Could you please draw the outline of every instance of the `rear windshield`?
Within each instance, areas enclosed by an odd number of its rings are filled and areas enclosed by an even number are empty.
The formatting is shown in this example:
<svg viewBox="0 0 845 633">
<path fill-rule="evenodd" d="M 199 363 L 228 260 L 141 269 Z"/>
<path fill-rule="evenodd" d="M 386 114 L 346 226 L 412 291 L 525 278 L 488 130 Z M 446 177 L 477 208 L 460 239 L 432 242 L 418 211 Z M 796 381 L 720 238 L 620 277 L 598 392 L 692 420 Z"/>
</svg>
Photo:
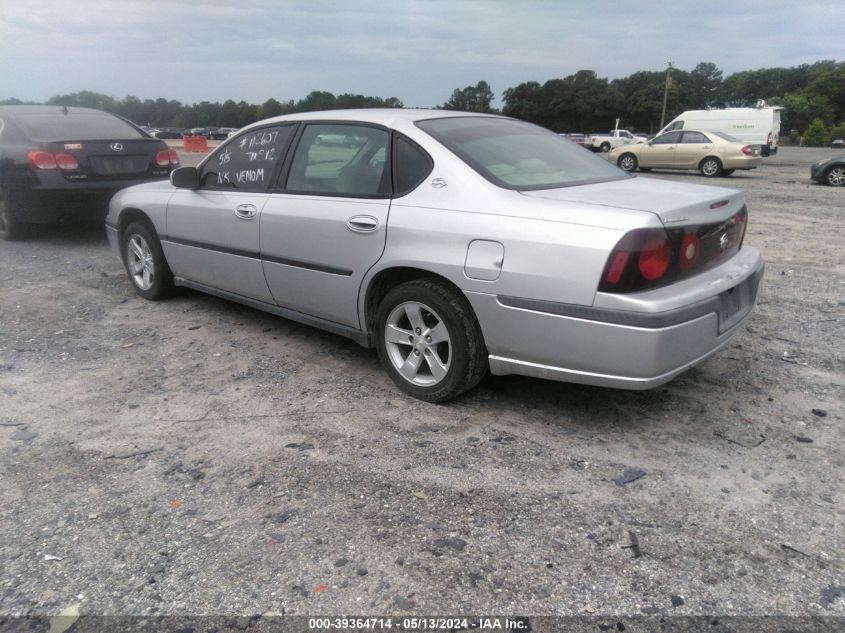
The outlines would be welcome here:
<svg viewBox="0 0 845 633">
<path fill-rule="evenodd" d="M 14 122 L 29 139 L 49 142 L 67 140 L 126 140 L 148 138 L 124 121 L 110 114 L 98 112 L 82 112 L 70 110 L 66 115 L 58 108 L 55 112 L 51 111 L 35 113 L 19 113 L 14 116 Z"/>
<path fill-rule="evenodd" d="M 722 132 L 716 131 L 708 131 L 707 133 L 717 136 L 727 141 L 731 142 L 742 143 L 743 141 L 731 135 Z"/>
<path fill-rule="evenodd" d="M 510 189 L 523 190 L 549 189 L 594 182 L 623 179 L 630 176 L 594 154 L 548 130 L 516 120 L 484 117 L 456 117 L 418 121 L 417 125 L 454 153 L 486 179 L 499 186 Z"/>
</svg>

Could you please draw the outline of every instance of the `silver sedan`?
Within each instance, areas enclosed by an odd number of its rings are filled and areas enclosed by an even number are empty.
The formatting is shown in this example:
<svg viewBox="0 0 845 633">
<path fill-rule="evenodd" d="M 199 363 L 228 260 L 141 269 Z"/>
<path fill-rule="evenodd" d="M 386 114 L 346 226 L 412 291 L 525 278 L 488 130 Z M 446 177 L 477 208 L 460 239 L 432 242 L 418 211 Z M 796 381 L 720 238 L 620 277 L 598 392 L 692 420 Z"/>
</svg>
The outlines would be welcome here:
<svg viewBox="0 0 845 633">
<path fill-rule="evenodd" d="M 759 251 L 743 243 L 747 220 L 745 200 L 738 190 L 636 178 L 547 130 L 505 117 L 438 111 L 389 109 L 308 113 L 268 119 L 240 130 L 195 167 L 182 167 L 166 181 L 127 188 L 113 197 L 106 223 L 110 242 L 123 261 L 136 292 L 147 299 L 162 300 L 182 285 L 352 338 L 364 346 L 375 347 L 388 375 L 407 394 L 433 403 L 448 400 L 475 386 L 488 371 L 618 388 L 645 389 L 663 384 L 724 346 L 751 314 L 764 268 Z"/>
</svg>

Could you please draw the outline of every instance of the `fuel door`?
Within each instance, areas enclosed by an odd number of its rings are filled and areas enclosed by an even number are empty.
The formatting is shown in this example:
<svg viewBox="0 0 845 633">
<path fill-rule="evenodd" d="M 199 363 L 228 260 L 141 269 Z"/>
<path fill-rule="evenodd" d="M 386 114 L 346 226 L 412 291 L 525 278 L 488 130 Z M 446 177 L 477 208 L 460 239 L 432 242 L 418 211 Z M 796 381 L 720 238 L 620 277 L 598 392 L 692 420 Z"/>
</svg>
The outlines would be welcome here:
<svg viewBox="0 0 845 633">
<path fill-rule="evenodd" d="M 485 281 L 494 281 L 499 278 L 503 264 L 504 256 L 504 246 L 498 242 L 483 240 L 473 240 L 468 247 L 464 270 L 466 276 L 471 279 Z"/>
</svg>

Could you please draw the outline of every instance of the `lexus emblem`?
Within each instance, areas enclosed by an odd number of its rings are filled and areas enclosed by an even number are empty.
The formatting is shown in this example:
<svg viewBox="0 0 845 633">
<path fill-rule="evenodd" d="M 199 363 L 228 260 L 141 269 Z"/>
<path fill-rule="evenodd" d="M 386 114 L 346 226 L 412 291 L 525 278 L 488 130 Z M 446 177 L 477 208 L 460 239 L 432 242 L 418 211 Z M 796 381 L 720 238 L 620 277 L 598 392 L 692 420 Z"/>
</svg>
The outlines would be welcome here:
<svg viewBox="0 0 845 633">
<path fill-rule="evenodd" d="M 117 142 L 110 144 L 110 149 L 111 149 L 118 152 L 123 150 L 124 148 L 122 144 Z"/>
<path fill-rule="evenodd" d="M 729 238 L 727 233 L 723 233 L 720 238 L 719 241 L 719 247 L 721 251 L 724 251 L 727 247 L 729 243 Z"/>
</svg>

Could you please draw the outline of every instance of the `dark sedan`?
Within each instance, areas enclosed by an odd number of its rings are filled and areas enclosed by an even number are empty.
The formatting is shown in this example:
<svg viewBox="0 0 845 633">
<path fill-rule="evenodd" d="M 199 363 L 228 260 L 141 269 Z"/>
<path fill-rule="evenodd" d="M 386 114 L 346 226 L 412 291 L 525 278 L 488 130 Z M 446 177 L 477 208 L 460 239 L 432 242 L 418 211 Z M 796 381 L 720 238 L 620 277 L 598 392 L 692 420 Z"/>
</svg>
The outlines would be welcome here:
<svg viewBox="0 0 845 633">
<path fill-rule="evenodd" d="M 845 155 L 840 155 L 818 161 L 811 166 L 811 178 L 815 181 L 833 186 L 845 186 Z"/>
<path fill-rule="evenodd" d="M 113 114 L 93 109 L 58 106 L 0 106 L 0 238 L 8 240 L 21 236 L 27 225 L 103 219 L 107 211 L 108 200 L 118 190 L 131 185 L 167 178 L 179 161 L 177 153 L 162 141 L 152 137 L 133 124 Z"/>
</svg>

